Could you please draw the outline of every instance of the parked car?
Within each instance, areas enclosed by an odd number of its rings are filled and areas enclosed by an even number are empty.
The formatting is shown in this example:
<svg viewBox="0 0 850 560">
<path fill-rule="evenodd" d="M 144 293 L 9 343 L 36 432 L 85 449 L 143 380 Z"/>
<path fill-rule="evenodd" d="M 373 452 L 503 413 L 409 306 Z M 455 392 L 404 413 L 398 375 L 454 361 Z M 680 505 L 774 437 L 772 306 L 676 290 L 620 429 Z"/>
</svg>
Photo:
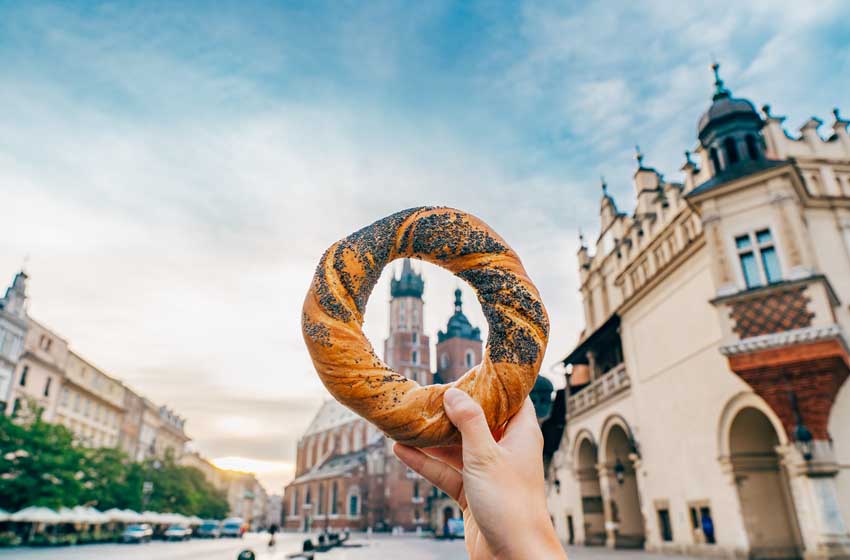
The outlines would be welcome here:
<svg viewBox="0 0 850 560">
<path fill-rule="evenodd" d="M 191 528 L 185 525 L 176 524 L 171 526 L 165 531 L 164 536 L 165 540 L 188 540 L 191 538 L 192 532 Z"/>
<path fill-rule="evenodd" d="M 244 532 L 243 527 L 244 521 L 240 518 L 228 518 L 221 525 L 220 533 L 222 537 L 234 537 L 241 538 Z"/>
<path fill-rule="evenodd" d="M 195 536 L 199 538 L 217 538 L 221 537 L 221 523 L 217 521 L 209 520 L 203 522 L 197 529 L 195 532 Z"/>
<path fill-rule="evenodd" d="M 121 541 L 125 543 L 136 542 L 134 543 L 150 542 L 153 535 L 153 531 L 150 525 L 146 523 L 134 524 L 128 526 L 123 532 L 121 536 Z"/>
</svg>

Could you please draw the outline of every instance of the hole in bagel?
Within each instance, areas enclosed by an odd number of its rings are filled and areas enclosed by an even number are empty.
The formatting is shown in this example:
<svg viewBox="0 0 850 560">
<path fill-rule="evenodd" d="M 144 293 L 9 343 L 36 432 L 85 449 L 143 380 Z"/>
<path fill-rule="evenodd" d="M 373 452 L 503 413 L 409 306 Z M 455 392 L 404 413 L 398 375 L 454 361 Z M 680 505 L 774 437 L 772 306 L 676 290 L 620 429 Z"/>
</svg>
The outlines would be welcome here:
<svg viewBox="0 0 850 560">
<path fill-rule="evenodd" d="M 366 307 L 363 330 L 378 355 L 397 372 L 422 384 L 453 382 L 480 361 L 487 338 L 487 324 L 474 290 L 467 283 L 441 267 L 415 259 L 409 259 L 409 267 L 400 258 L 385 267 Z"/>
</svg>

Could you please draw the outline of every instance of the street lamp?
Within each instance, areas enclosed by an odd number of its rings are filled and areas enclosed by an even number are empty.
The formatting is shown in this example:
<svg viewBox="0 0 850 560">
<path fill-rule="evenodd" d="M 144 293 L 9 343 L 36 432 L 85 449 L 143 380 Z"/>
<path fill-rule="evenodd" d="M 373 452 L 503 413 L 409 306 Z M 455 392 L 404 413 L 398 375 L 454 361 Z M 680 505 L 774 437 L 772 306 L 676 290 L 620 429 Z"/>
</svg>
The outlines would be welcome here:
<svg viewBox="0 0 850 560">
<path fill-rule="evenodd" d="M 793 433 L 795 445 L 800 452 L 806 462 L 812 461 L 813 456 L 814 446 L 813 437 L 810 431 L 804 423 L 799 409 L 795 392 L 791 391 L 789 397 L 791 401 L 792 410 L 795 417 L 795 428 Z"/>
<path fill-rule="evenodd" d="M 614 467 L 614 472 L 616 480 L 619 485 L 623 485 L 625 480 L 625 467 L 619 457 L 617 457 Z"/>
</svg>

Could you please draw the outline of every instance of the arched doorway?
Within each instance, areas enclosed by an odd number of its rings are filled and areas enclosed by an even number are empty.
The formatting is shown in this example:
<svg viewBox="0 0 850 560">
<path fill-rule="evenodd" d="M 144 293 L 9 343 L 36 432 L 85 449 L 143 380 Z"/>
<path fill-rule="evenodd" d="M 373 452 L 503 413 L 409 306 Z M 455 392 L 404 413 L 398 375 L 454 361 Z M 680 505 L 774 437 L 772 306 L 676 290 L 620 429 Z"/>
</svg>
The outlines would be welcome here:
<svg viewBox="0 0 850 560">
<path fill-rule="evenodd" d="M 605 441 L 605 472 L 608 478 L 609 498 L 608 506 L 610 509 L 608 531 L 609 543 L 613 541 L 613 545 L 619 548 L 642 548 L 645 541 L 645 524 L 641 510 L 639 494 L 633 461 L 630 457 L 634 452 L 630 437 L 623 425 L 615 424 L 611 426 Z"/>
<path fill-rule="evenodd" d="M 746 407 L 739 411 L 731 424 L 729 436 L 730 459 L 735 479 L 744 524 L 750 547 L 750 559 L 789 559 L 802 557 L 798 525 L 786 474 L 776 450 L 780 442 L 774 426 L 764 413 L 754 407 Z"/>
<path fill-rule="evenodd" d="M 588 438 L 583 438 L 580 443 L 577 451 L 576 474 L 580 489 L 584 532 L 584 545 L 605 545 L 606 539 L 603 500 L 597 471 L 598 455 L 596 445 Z"/>
</svg>

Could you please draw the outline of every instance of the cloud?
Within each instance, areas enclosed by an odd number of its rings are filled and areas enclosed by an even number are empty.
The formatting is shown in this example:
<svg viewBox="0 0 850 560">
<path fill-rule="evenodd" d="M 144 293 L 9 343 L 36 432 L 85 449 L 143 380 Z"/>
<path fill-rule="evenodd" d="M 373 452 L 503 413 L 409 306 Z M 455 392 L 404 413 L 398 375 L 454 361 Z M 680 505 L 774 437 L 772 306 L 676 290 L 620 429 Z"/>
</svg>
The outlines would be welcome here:
<svg viewBox="0 0 850 560">
<path fill-rule="evenodd" d="M 657 1 L 615 9 L 601 4 L 464 5 L 431 2 L 402 10 L 388 2 L 361 7 L 222 4 L 216 11 L 148 2 L 143 8 L 117 5 L 5 5 L 0 11 L 0 65 L 0 185 L 5 212 L 0 247 L 0 278 L 10 278 L 25 255 L 30 254 L 32 314 L 68 338 L 75 349 L 143 393 L 182 412 L 199 449 L 208 456 L 291 462 L 294 443 L 325 395 L 304 349 L 299 327 L 300 305 L 319 255 L 333 241 L 395 210 L 425 204 L 444 204 L 471 211 L 487 221 L 514 246 L 542 294 L 553 324 L 546 366 L 569 352 L 582 326 L 574 256 L 578 227 L 592 235 L 598 224 L 598 176 L 604 173 L 622 208 L 632 206 L 632 147 L 639 142 L 649 162 L 675 178 L 684 150 L 693 144 L 696 119 L 709 102 L 712 79 L 707 67 L 713 54 L 723 62 L 724 76 L 735 93 L 766 101 L 795 118 L 831 108 L 849 88 L 845 4 L 718 3 L 704 7 Z M 426 328 L 433 335 L 451 313 L 452 277 L 426 265 Z M 367 310 L 366 332 L 378 348 L 385 334 L 389 271 L 385 271 Z M 469 316 L 479 326 L 484 321 L 470 291 L 464 287 Z"/>
</svg>

